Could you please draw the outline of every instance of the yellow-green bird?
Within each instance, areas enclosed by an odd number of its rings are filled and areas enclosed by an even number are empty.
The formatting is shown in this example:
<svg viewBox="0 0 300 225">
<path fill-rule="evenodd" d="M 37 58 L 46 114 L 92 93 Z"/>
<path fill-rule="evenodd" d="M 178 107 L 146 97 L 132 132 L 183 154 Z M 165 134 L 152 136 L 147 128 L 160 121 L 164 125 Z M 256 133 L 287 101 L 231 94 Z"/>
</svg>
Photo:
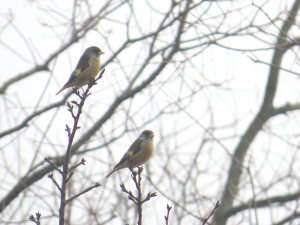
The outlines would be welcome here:
<svg viewBox="0 0 300 225">
<path fill-rule="evenodd" d="M 148 161 L 152 154 L 154 150 L 153 137 L 154 139 L 154 132 L 150 130 L 144 130 L 140 135 L 133 143 L 129 148 L 128 150 L 121 159 L 120 161 L 106 177 L 107 178 L 112 174 L 117 171 L 124 168 L 133 168 L 141 166 L 143 164 Z"/>
<path fill-rule="evenodd" d="M 98 47 L 96 46 L 91 46 L 85 50 L 78 63 L 75 69 L 70 76 L 69 80 L 67 82 L 56 94 L 57 95 L 62 91 L 67 88 L 75 86 L 79 86 L 80 87 L 84 85 L 89 83 L 90 79 L 96 77 L 100 70 L 101 65 L 100 60 L 100 55 L 105 53 Z"/>
</svg>

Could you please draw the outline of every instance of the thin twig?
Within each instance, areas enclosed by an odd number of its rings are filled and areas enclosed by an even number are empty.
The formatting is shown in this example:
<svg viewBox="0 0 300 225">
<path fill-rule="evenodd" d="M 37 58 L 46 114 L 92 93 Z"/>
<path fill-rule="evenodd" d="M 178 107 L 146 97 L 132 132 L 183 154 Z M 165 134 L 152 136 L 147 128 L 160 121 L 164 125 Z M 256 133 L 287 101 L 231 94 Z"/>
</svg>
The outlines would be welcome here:
<svg viewBox="0 0 300 225">
<path fill-rule="evenodd" d="M 69 172 L 68 176 L 66 180 L 66 182 L 67 184 L 72 176 L 73 176 L 74 172 Z"/>
<path fill-rule="evenodd" d="M 210 218 L 214 213 L 217 208 L 218 208 L 220 204 L 219 205 L 219 200 L 218 200 L 215 206 L 210 214 L 207 218 L 205 218 L 202 225 L 206 225 L 205 224 Z"/>
<path fill-rule="evenodd" d="M 50 161 L 50 157 L 46 158 L 44 158 L 45 161 L 52 165 L 55 169 L 56 170 L 61 174 L 62 174 L 62 170 L 58 168 L 55 164 Z"/>
<path fill-rule="evenodd" d="M 48 174 L 48 179 L 49 177 L 61 193 L 61 190 L 62 192 L 61 188 L 57 182 L 53 177 L 53 176 L 52 172 L 51 174 Z"/>
<path fill-rule="evenodd" d="M 89 188 L 67 200 L 66 199 L 67 184 L 74 172 L 69 170 L 69 164 L 71 156 L 71 149 L 76 132 L 80 128 L 78 125 L 79 120 L 86 98 L 90 95 L 89 91 L 93 85 L 95 85 L 97 80 L 98 80 L 103 77 L 102 76 L 105 70 L 103 69 L 100 74 L 96 79 L 91 79 L 86 89 L 83 93 L 82 95 L 74 88 L 73 87 L 73 91 L 80 99 L 80 104 L 75 101 L 71 101 L 72 105 L 69 102 L 67 103 L 68 109 L 74 121 L 72 131 L 68 125 L 66 125 L 66 130 L 68 134 L 69 140 L 63 164 L 62 180 L 61 191 L 61 198 L 59 212 L 59 225 L 64 225 L 65 221 L 65 207 L 67 203 L 68 203 L 77 197 L 83 194 L 96 187 L 100 186 L 101 185 L 97 183 Z M 73 104 L 77 106 L 77 111 L 75 115 L 74 111 L 74 107 Z M 84 163 L 83 159 L 80 164 Z M 75 167 L 76 169 L 76 164 Z"/>
<path fill-rule="evenodd" d="M 38 225 L 40 225 L 40 221 L 41 215 L 38 211 L 38 213 L 36 213 L 36 218 L 32 215 L 30 215 L 28 219 L 33 222 L 37 224 Z"/>
<path fill-rule="evenodd" d="M 101 186 L 100 183 L 96 182 L 98 183 L 96 183 L 92 186 L 79 193 L 76 195 L 65 201 L 65 205 L 66 205 L 73 200 L 83 194 L 91 190 L 100 186 Z"/>
<path fill-rule="evenodd" d="M 142 201 L 142 204 L 147 201 L 149 201 L 151 197 L 156 197 L 157 196 L 156 192 L 152 193 L 148 193 L 147 197 Z"/>
<path fill-rule="evenodd" d="M 167 216 L 164 216 L 166 223 L 166 225 L 168 225 L 169 216 L 170 210 L 171 212 L 172 207 L 170 207 L 167 203 Z"/>
<path fill-rule="evenodd" d="M 82 159 L 78 164 L 77 164 L 71 167 L 70 170 L 71 171 L 75 169 L 79 166 L 81 165 L 85 165 L 86 160 L 83 158 Z"/>
<path fill-rule="evenodd" d="M 152 193 L 149 192 L 147 196 L 143 201 L 142 199 L 141 194 L 141 183 L 142 177 L 141 179 L 141 174 L 143 171 L 143 167 L 138 167 L 138 172 L 134 171 L 133 168 L 129 168 L 132 173 L 131 172 L 131 176 L 135 184 L 138 191 L 138 195 L 137 197 L 133 195 L 131 191 L 128 191 L 124 185 L 125 184 L 121 184 L 120 186 L 122 191 L 128 194 L 128 199 L 134 202 L 134 203 L 137 207 L 138 211 L 138 220 L 137 224 L 140 225 L 142 225 L 142 204 L 143 204 L 147 201 L 148 201 L 153 197 L 157 197 L 156 192 Z"/>
<path fill-rule="evenodd" d="M 142 204 L 141 193 L 141 174 L 143 171 L 143 167 L 138 167 L 138 173 L 132 173 L 132 177 L 136 185 L 136 187 L 138 191 L 137 203 L 138 215 L 138 220 L 137 224 L 140 225 L 142 225 L 142 206 L 143 202 Z M 138 175 L 138 179 L 137 181 L 137 177 Z"/>
</svg>

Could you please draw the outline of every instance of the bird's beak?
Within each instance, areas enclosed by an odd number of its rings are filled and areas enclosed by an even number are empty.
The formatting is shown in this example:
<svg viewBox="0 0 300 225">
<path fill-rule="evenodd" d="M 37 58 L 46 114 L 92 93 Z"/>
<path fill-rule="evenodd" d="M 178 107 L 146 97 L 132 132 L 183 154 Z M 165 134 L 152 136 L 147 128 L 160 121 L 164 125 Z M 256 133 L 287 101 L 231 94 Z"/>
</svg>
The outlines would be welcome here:
<svg viewBox="0 0 300 225">
<path fill-rule="evenodd" d="M 100 53 L 100 55 L 105 54 L 102 50 Z"/>
<path fill-rule="evenodd" d="M 152 133 L 151 135 L 150 133 L 150 138 L 153 138 L 154 137 L 154 133 Z"/>
</svg>

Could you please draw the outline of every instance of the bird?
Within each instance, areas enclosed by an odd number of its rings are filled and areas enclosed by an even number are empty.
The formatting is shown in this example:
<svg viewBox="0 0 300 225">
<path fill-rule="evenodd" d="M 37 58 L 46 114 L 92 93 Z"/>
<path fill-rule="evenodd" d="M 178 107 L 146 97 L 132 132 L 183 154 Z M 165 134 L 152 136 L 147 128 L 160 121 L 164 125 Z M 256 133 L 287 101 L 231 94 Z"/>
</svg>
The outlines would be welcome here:
<svg viewBox="0 0 300 225">
<path fill-rule="evenodd" d="M 56 94 L 57 95 L 62 91 L 67 88 L 75 86 L 82 86 L 89 83 L 90 79 L 96 77 L 100 70 L 101 65 L 100 60 L 100 55 L 105 54 L 99 47 L 95 46 L 91 46 L 85 50 L 78 63 L 75 69 L 70 76 L 69 80 L 67 82 Z"/>
<path fill-rule="evenodd" d="M 154 139 L 154 132 L 150 130 L 144 130 L 137 139 L 136 139 L 123 156 L 119 162 L 113 169 L 106 177 L 107 178 L 115 172 L 121 169 L 126 168 L 130 168 L 130 169 L 141 166 L 143 164 L 148 161 L 150 157 L 151 157 L 154 150 L 153 137 Z"/>
</svg>

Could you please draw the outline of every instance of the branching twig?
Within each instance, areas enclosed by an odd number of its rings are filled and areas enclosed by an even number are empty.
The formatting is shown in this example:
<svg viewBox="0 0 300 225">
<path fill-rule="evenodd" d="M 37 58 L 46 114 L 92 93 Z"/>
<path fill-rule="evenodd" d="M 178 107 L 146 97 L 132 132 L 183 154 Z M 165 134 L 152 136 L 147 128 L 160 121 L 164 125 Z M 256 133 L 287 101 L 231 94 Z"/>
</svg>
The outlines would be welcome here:
<svg viewBox="0 0 300 225">
<path fill-rule="evenodd" d="M 65 129 L 67 132 L 69 140 L 63 164 L 63 170 L 60 170 L 56 165 L 51 162 L 49 158 L 45 158 L 45 161 L 54 166 L 55 169 L 61 173 L 62 177 L 62 183 L 60 187 L 54 178 L 53 179 L 53 174 L 49 174 L 48 176 L 58 188 L 61 194 L 61 198 L 59 212 L 59 224 L 64 225 L 65 221 L 65 206 L 70 202 L 81 195 L 101 185 L 98 183 L 86 189 L 78 194 L 67 200 L 66 199 L 67 184 L 74 173 L 74 169 L 81 165 L 85 165 L 85 160 L 84 158 L 77 164 L 69 168 L 69 164 L 71 156 L 71 149 L 76 132 L 80 128 L 78 125 L 79 119 L 82 112 L 82 109 L 86 99 L 90 95 L 89 91 L 93 85 L 95 85 L 98 80 L 101 79 L 103 74 L 105 70 L 103 69 L 100 74 L 96 79 L 91 79 L 86 90 L 82 94 L 74 88 L 73 87 L 73 92 L 79 97 L 80 101 L 79 104 L 77 101 L 73 101 L 67 103 L 68 110 L 71 114 L 74 121 L 72 130 L 67 124 Z M 77 106 L 77 111 L 78 112 L 74 113 L 74 105 Z"/>
<path fill-rule="evenodd" d="M 36 213 L 36 218 L 32 215 L 30 215 L 28 219 L 38 225 L 40 225 L 40 221 L 41 215 L 38 211 L 38 213 Z"/>
<path fill-rule="evenodd" d="M 156 197 L 157 196 L 156 192 L 152 193 L 148 193 L 147 197 L 142 201 L 142 204 L 147 201 L 149 201 L 151 197 Z"/>
<path fill-rule="evenodd" d="M 129 191 L 125 188 L 124 184 L 121 184 L 120 186 L 122 191 L 128 194 L 128 199 L 134 202 L 135 205 L 137 205 L 137 198 L 133 195 L 131 191 Z"/>
<path fill-rule="evenodd" d="M 121 184 L 120 186 L 122 191 L 128 194 L 128 199 L 134 202 L 134 203 L 137 207 L 138 211 L 138 220 L 137 224 L 140 225 L 142 225 L 142 204 L 146 203 L 145 202 L 150 200 L 150 198 L 158 196 L 156 194 L 156 192 L 152 193 L 148 193 L 147 197 L 143 200 L 142 201 L 141 194 L 141 174 L 143 171 L 143 167 L 138 167 L 138 172 L 132 170 L 134 169 L 130 168 L 128 169 L 130 169 L 132 173 L 131 176 L 136 186 L 138 192 L 138 196 L 137 197 L 133 195 L 131 191 L 128 191 L 124 185 L 125 184 Z"/>
<path fill-rule="evenodd" d="M 170 210 L 171 212 L 172 207 L 170 207 L 167 203 L 167 216 L 164 216 L 166 223 L 166 225 L 168 225 L 169 216 Z"/>
</svg>

